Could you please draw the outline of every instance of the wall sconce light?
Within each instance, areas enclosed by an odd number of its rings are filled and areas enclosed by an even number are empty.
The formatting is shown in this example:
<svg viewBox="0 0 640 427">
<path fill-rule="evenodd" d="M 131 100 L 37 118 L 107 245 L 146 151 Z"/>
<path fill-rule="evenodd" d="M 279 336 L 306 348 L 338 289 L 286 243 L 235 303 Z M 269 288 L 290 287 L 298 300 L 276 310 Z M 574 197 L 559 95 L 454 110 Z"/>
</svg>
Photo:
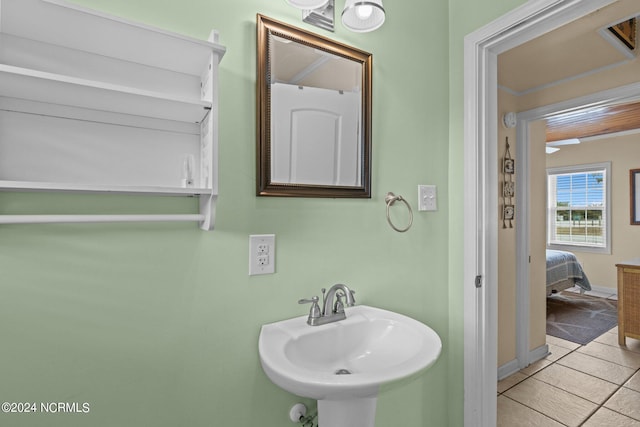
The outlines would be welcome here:
<svg viewBox="0 0 640 427">
<path fill-rule="evenodd" d="M 366 1 L 358 0 L 347 0 L 342 15 L 342 22 L 345 27 L 354 32 L 367 32 L 372 31 L 380 27 L 385 22 L 385 11 L 382 4 L 382 0 L 370 0 Z"/>
<path fill-rule="evenodd" d="M 346 0 L 345 4 L 341 17 L 343 25 L 348 29 L 355 32 L 370 32 L 380 27 L 385 22 L 385 11 L 381 0 Z M 335 0 L 286 0 L 290 5 L 302 10 L 303 21 L 330 31 L 334 31 L 334 18 Z"/>
</svg>

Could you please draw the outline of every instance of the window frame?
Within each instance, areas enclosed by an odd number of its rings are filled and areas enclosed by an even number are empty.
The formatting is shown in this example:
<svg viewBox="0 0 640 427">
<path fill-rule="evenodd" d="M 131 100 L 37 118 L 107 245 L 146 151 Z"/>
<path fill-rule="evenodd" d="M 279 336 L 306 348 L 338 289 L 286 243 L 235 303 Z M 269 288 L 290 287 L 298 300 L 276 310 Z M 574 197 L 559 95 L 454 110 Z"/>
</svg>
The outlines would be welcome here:
<svg viewBox="0 0 640 427">
<path fill-rule="evenodd" d="M 611 162 L 595 163 L 547 168 L 546 173 L 546 243 L 547 249 L 561 250 L 575 252 L 586 252 L 606 254 L 611 254 L 611 238 L 612 234 L 611 217 L 611 183 L 612 179 L 611 174 Z M 605 184 L 603 190 L 605 192 L 604 199 L 605 205 L 603 211 L 605 218 L 604 222 L 605 232 L 604 246 L 594 246 L 589 244 L 575 243 L 565 243 L 559 244 L 550 242 L 551 230 L 551 215 L 549 179 L 551 175 L 582 173 L 587 173 L 604 170 L 605 176 Z M 557 209 L 552 211 L 556 212 Z"/>
</svg>

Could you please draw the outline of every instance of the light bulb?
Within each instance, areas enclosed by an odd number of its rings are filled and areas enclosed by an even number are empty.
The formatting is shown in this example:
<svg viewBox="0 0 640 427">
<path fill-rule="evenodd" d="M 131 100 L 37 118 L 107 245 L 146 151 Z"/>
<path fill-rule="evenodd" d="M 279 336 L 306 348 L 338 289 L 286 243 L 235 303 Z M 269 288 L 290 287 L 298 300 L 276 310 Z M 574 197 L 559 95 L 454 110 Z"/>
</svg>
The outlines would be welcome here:
<svg viewBox="0 0 640 427">
<path fill-rule="evenodd" d="M 360 5 L 356 6 L 356 13 L 357 17 L 361 20 L 365 20 L 369 19 L 373 12 L 373 7 L 370 5 Z"/>
</svg>

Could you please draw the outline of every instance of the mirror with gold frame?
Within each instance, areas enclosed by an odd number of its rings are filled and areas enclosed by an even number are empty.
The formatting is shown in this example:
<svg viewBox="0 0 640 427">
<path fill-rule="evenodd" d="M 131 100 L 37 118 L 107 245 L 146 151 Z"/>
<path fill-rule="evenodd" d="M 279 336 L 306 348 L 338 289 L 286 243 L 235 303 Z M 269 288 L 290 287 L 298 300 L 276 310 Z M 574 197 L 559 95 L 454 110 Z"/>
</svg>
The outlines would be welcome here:
<svg viewBox="0 0 640 427">
<path fill-rule="evenodd" d="M 372 54 L 257 14 L 257 196 L 275 196 L 371 198 L 371 120 Z"/>
</svg>

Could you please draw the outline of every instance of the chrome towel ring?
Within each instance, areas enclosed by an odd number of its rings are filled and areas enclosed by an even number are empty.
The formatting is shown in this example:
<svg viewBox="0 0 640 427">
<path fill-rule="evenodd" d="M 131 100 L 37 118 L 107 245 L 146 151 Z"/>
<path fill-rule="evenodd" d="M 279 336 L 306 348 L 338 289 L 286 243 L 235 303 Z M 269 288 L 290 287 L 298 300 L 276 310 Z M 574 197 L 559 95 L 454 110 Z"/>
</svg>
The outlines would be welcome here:
<svg viewBox="0 0 640 427">
<path fill-rule="evenodd" d="M 400 232 L 405 232 L 411 228 L 413 220 L 413 214 L 412 209 L 408 202 L 400 195 L 396 196 L 393 192 L 388 192 L 385 197 L 386 207 L 386 214 L 387 220 L 389 224 L 395 231 Z M 396 227 L 392 222 L 389 211 L 390 207 L 397 201 L 402 201 L 406 206 L 408 210 L 409 214 L 409 221 L 406 227 L 401 229 Z"/>
</svg>

